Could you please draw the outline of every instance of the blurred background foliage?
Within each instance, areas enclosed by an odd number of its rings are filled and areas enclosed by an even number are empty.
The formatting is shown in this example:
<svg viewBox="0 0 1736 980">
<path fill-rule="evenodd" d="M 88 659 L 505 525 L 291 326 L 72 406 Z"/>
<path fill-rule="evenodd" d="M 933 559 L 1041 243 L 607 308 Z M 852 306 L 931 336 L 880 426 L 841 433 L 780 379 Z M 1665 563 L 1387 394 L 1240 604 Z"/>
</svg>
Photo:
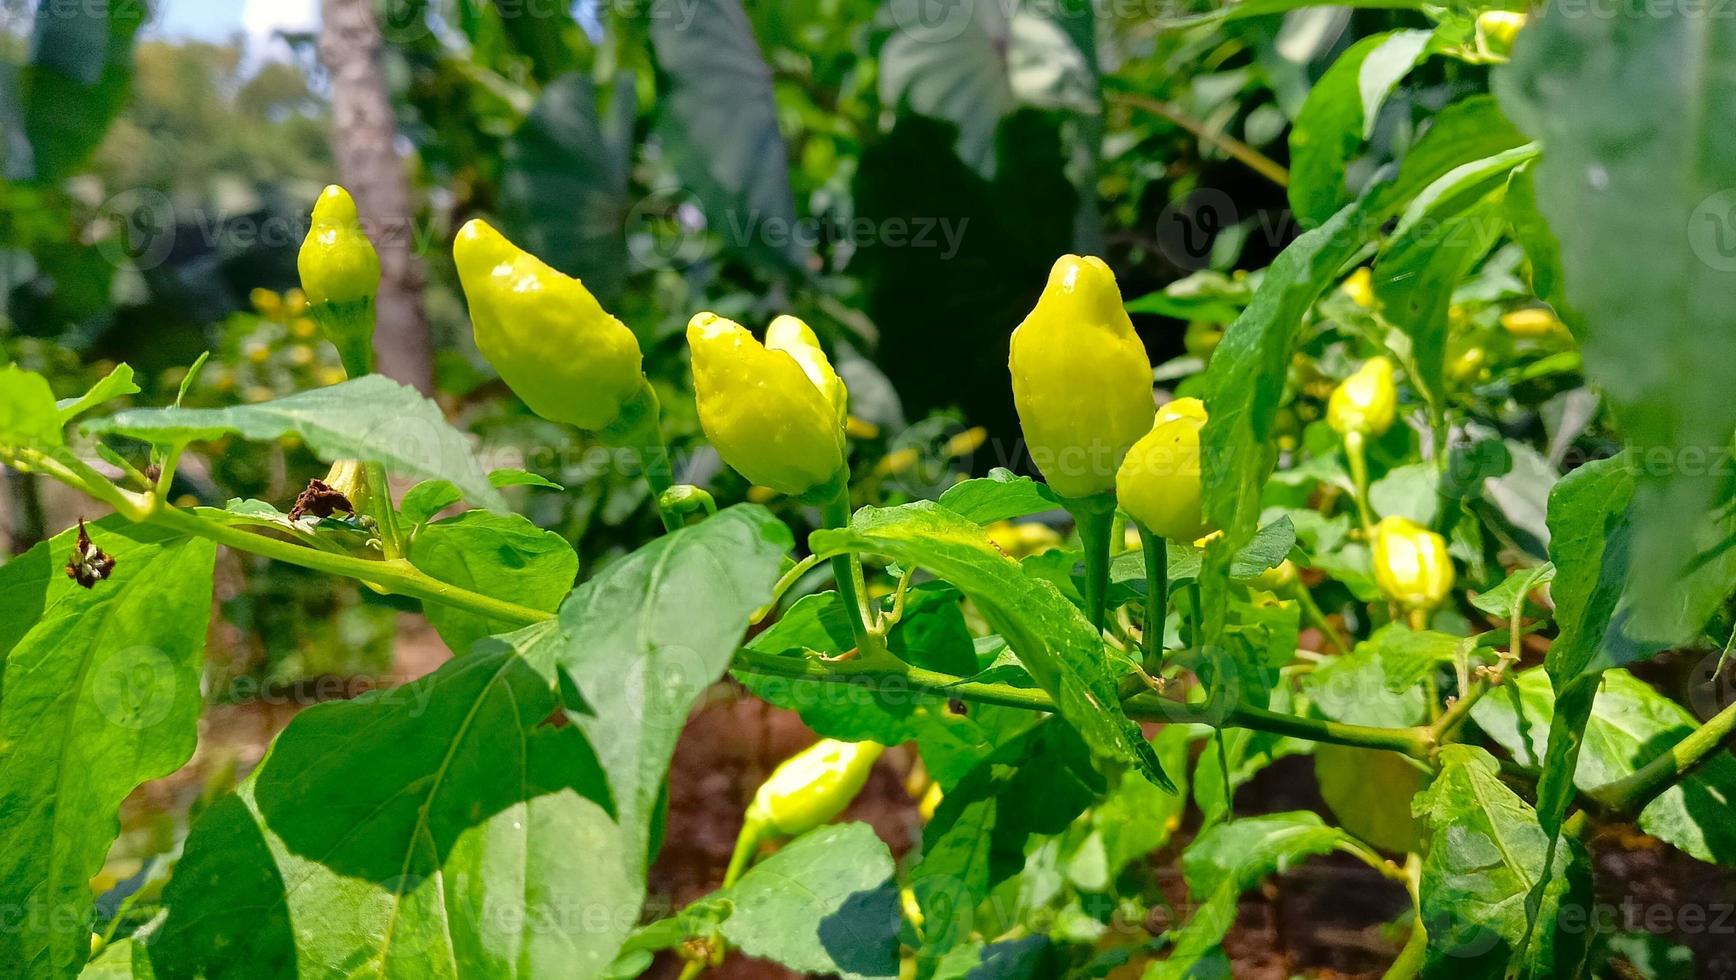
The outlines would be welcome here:
<svg viewBox="0 0 1736 980">
<path fill-rule="evenodd" d="M 1191 375 L 1247 298 L 1250 278 L 1298 232 L 1283 186 L 1292 126 L 1322 71 L 1358 37 L 1427 22 L 1415 11 L 1315 7 L 1221 22 L 1202 1 L 935 3 L 930 0 L 667 0 L 510 3 L 481 0 L 379 0 L 379 60 L 410 179 L 409 245 L 424 267 L 437 396 L 500 466 L 525 466 L 571 489 L 522 498 L 530 517 L 572 539 L 590 571 L 654 525 L 642 485 L 619 474 L 603 452 L 527 413 L 475 353 L 450 257 L 450 236 L 468 218 L 484 216 L 555 266 L 580 277 L 639 334 L 688 481 L 707 485 L 724 500 L 767 496 L 739 482 L 704 446 L 691 411 L 681 327 L 695 310 L 711 309 L 754 325 L 793 311 L 818 328 L 852 387 L 859 500 L 884 503 L 936 494 L 962 473 L 1023 464 L 1005 373 L 1006 337 L 1031 305 L 1056 254 L 1101 252 L 1115 266 L 1163 384 Z M 121 359 L 139 369 L 146 403 L 172 398 L 201 351 L 216 352 L 186 396 L 203 405 L 265 399 L 335 379 L 335 357 L 298 313 L 294 261 L 313 196 L 338 174 L 331 133 L 334 78 L 322 64 L 317 28 L 252 45 L 176 38 L 141 1 L 92 6 L 82 16 L 32 17 L 31 3 L 7 0 L 0 96 L 5 155 L 0 191 L 0 334 L 5 354 L 74 391 Z M 1486 69 L 1457 59 L 1431 59 L 1385 102 L 1344 176 L 1355 189 L 1411 141 L 1417 122 L 1455 97 L 1484 89 Z M 317 469 L 295 445 L 263 451 L 224 447 L 186 470 L 177 491 L 212 504 L 238 495 L 286 503 Z M 231 620 L 264 637 L 276 628 L 248 611 L 274 604 L 390 606 L 293 573 L 256 571 L 231 604 Z M 40 489 L 15 477 L 8 482 L 9 547 L 22 551 L 45 530 Z M 1298 441 L 1343 358 L 1322 344 L 1324 374 L 1299 390 L 1293 422 Z M 309 643 L 272 638 L 250 671 L 309 656 Z M 798 526 L 809 518 L 790 502 L 770 501 Z"/>
</svg>

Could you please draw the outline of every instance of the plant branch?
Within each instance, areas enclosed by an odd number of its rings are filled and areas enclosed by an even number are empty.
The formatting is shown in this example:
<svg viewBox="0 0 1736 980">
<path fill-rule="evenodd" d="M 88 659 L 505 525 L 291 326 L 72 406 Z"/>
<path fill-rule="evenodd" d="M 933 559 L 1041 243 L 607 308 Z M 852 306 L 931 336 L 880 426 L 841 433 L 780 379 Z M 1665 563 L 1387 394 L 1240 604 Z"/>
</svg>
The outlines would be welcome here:
<svg viewBox="0 0 1736 980">
<path fill-rule="evenodd" d="M 1626 777 L 1588 791 L 1586 795 L 1606 811 L 1619 816 L 1634 817 L 1660 794 L 1690 774 L 1736 739 L 1736 702 L 1725 708 L 1658 757 Z"/>
<path fill-rule="evenodd" d="M 1288 170 L 1250 145 L 1217 129 L 1210 128 L 1169 103 L 1132 92 L 1112 91 L 1105 94 L 1109 100 L 1156 115 L 1189 132 L 1202 142 L 1216 147 L 1280 187 L 1288 188 L 1290 176 Z"/>
<path fill-rule="evenodd" d="M 830 683 L 850 683 L 881 689 L 900 687 L 950 698 L 1051 713 L 1058 710 L 1046 691 L 976 681 L 908 665 L 890 656 L 826 662 L 741 649 L 737 652 L 733 668 L 751 673 Z M 1216 712 L 1153 695 L 1143 695 L 1129 699 L 1122 705 L 1131 718 L 1175 724 L 1202 724 L 1217 728 L 1248 728 L 1315 741 L 1395 751 L 1425 761 L 1433 748 L 1433 738 L 1426 728 L 1386 728 L 1352 725 L 1280 713 L 1244 704 Z"/>
</svg>

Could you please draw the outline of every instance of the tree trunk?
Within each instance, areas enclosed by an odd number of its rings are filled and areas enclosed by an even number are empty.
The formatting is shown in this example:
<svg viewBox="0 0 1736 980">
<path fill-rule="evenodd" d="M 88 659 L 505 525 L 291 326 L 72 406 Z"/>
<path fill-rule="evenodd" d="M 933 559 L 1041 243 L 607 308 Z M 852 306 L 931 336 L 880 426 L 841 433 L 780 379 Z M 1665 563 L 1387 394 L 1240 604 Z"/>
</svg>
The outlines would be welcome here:
<svg viewBox="0 0 1736 980">
<path fill-rule="evenodd" d="M 396 147 L 395 118 L 378 60 L 381 38 L 372 0 L 323 0 L 319 51 L 330 76 L 333 107 L 333 141 L 341 180 L 355 198 L 365 227 L 381 256 L 382 279 L 377 302 L 378 323 L 375 338 L 379 372 L 431 395 L 433 386 L 432 345 L 421 297 L 424 274 L 415 252 L 414 217 L 407 174 Z"/>
</svg>

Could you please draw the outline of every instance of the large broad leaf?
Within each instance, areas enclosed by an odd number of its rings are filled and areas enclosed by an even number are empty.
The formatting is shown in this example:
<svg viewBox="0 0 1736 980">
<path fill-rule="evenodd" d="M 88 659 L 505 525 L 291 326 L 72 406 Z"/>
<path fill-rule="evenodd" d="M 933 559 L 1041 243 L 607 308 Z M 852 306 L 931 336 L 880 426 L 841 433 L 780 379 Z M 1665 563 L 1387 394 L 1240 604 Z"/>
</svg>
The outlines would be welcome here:
<svg viewBox="0 0 1736 980">
<path fill-rule="evenodd" d="M 608 775 L 616 816 L 634 835 L 630 856 L 642 864 L 648 860 L 650 827 L 675 743 L 691 707 L 725 672 L 753 611 L 769 602 L 782 559 L 793 543 L 788 528 L 761 507 L 745 505 L 727 509 L 698 525 L 660 539 L 609 566 L 606 572 L 574 593 L 561 610 L 562 650 L 558 665 L 584 703 L 569 715 L 593 743 Z"/>
<path fill-rule="evenodd" d="M 1503 114 L 1492 96 L 1474 95 L 1448 105 L 1432 118 L 1422 136 L 1406 152 L 1393 178 L 1371 190 L 1371 194 L 1381 207 L 1402 206 L 1438 180 L 1462 166 L 1491 158 L 1525 145 L 1527 140 Z"/>
<path fill-rule="evenodd" d="M 808 255 L 803 236 L 795 234 L 796 209 L 788 178 L 787 151 L 780 133 L 771 76 L 739 0 L 696 0 L 675 16 L 650 16 L 650 33 L 661 77 L 668 83 L 658 128 L 668 142 L 684 184 L 696 192 L 713 227 L 731 248 L 763 260 L 786 275 L 806 275 Z"/>
<path fill-rule="evenodd" d="M 579 278 L 607 304 L 619 297 L 628 265 L 626 235 L 628 169 L 630 148 L 608 124 L 632 119 L 634 90 L 630 79 L 616 82 L 613 120 L 599 119 L 597 87 L 588 75 L 568 73 L 544 88 L 529 116 L 502 148 L 501 218 L 514 240 L 559 270 Z"/>
<path fill-rule="evenodd" d="M 561 643 L 553 623 L 532 627 L 397 690 L 306 710 L 278 737 L 271 752 L 236 794 L 218 802 L 198 820 L 163 899 L 169 914 L 148 945 L 157 976 L 365 975 L 399 977 L 594 975 L 609 963 L 632 921 L 625 915 L 594 929 L 575 912 L 586 908 L 636 909 L 644 886 L 633 859 L 632 834 L 613 819 L 608 787 L 592 751 L 576 728 L 545 724 L 558 705 L 553 661 Z"/>
<path fill-rule="evenodd" d="M 1605 671 L 1583 738 L 1573 781 L 1580 790 L 1589 790 L 1625 777 L 1662 753 L 1698 726 L 1696 717 L 1623 669 Z M 1637 816 L 1641 829 L 1704 861 L 1736 865 L 1736 824 L 1730 817 L 1736 802 L 1736 758 L 1720 752 L 1680 782 L 1659 795 Z M 1472 710 L 1477 724 L 1521 762 L 1540 766 L 1545 756 L 1556 701 L 1547 675 L 1531 669 L 1481 699 Z"/>
<path fill-rule="evenodd" d="M 14 925 L 0 932 L 0 971 L 9 976 L 74 976 L 90 952 L 91 878 L 99 871 L 119 829 L 116 810 L 137 785 L 177 770 L 193 752 L 201 703 L 199 682 L 211 604 L 214 546 L 112 518 L 90 527 L 91 539 L 116 561 L 111 577 L 88 590 L 74 583 L 61 569 L 74 547 L 76 531 L 66 531 L 0 568 L 0 650 L 5 657 L 0 683 L 0 833 L 8 843 L 0 854 L 0 901 L 15 912 Z"/>
<path fill-rule="evenodd" d="M 422 571 L 452 585 L 542 611 L 554 612 L 571 590 L 578 573 L 578 558 L 570 545 L 559 535 L 542 529 L 520 516 L 471 511 L 427 526 L 415 534 L 407 558 Z M 509 630 L 512 625 L 434 603 L 426 603 L 423 610 L 453 653 L 464 654 L 481 638 Z"/>
<path fill-rule="evenodd" d="M 1467 978 L 1501 977 L 1512 960 L 1522 973 L 1543 977 L 1579 976 L 1592 932 L 1584 918 L 1589 898 L 1580 891 L 1588 886 L 1584 854 L 1575 842 L 1557 850 L 1530 807 L 1499 779 L 1499 763 L 1482 748 L 1448 744 L 1440 752 L 1441 771 L 1433 784 L 1416 798 L 1415 812 L 1425 823 L 1429 839 L 1419 889 L 1421 914 L 1430 935 L 1424 976 Z M 1534 888 L 1544 890 L 1538 930 L 1528 941 L 1527 901 Z M 1570 909 L 1575 913 L 1557 920 L 1558 912 Z"/>
<path fill-rule="evenodd" d="M 1183 854 L 1183 868 L 1190 895 L 1198 903 L 1187 923 L 1165 935 L 1174 946 L 1166 959 L 1152 964 L 1144 975 L 1147 980 L 1173 980 L 1221 974 L 1204 961 L 1222 956 L 1221 943 L 1236 919 L 1239 895 L 1270 873 L 1280 872 L 1310 856 L 1330 852 L 1346 841 L 1342 832 L 1325 825 L 1311 812 L 1290 812 L 1242 819 L 1213 827 L 1194 841 Z"/>
<path fill-rule="evenodd" d="M 1635 491 L 1633 556 L 1626 585 L 1640 601 L 1633 603 L 1627 633 L 1666 645 L 1686 640 L 1729 593 L 1728 574 L 1711 590 L 1684 587 L 1684 579 L 1703 564 L 1730 554 L 1730 534 L 1715 521 L 1736 413 L 1726 385 L 1704 366 L 1736 362 L 1736 310 L 1728 301 L 1736 287 L 1736 251 L 1730 222 L 1736 203 L 1736 77 L 1720 66 L 1736 42 L 1736 21 L 1711 8 L 1684 4 L 1636 18 L 1577 17 L 1551 9 L 1521 34 L 1511 63 L 1494 75 L 1495 90 L 1512 119 L 1541 142 L 1544 154 L 1533 168 L 1538 205 L 1559 240 L 1569 321 L 1578 328 L 1587 376 L 1609 400 L 1625 440 L 1642 463 Z"/>
<path fill-rule="evenodd" d="M 158 444 L 181 444 L 213 440 L 232 433 L 253 440 L 268 440 L 294 434 L 323 460 L 363 459 L 379 461 L 395 473 L 429 479 L 444 478 L 456 485 L 472 503 L 494 510 L 508 509 L 473 454 L 465 437 L 448 424 L 436 405 L 412 389 L 376 374 L 328 387 L 302 392 L 269 402 L 211 409 L 167 408 L 129 410 L 83 424 L 86 431 L 127 436 Z"/>
<path fill-rule="evenodd" d="M 1053 697 L 1060 713 L 1098 755 L 1122 763 L 1132 763 L 1157 785 L 1174 788 L 1136 724 L 1124 715 L 1100 637 L 1079 611 L 1051 584 L 1026 573 L 1022 567 L 995 549 L 981 528 L 936 503 L 925 502 L 894 508 L 864 508 L 855 515 L 848 529 L 815 531 L 810 543 L 816 553 L 852 550 L 890 556 L 908 567 L 924 567 L 970 596 L 995 630 L 1004 637 L 1038 684 Z"/>
<path fill-rule="evenodd" d="M 838 975 L 849 980 L 898 976 L 898 931 L 901 921 L 893 860 L 886 846 L 867 824 L 855 823 L 817 828 L 751 868 L 726 894 L 735 908 L 721 929 L 731 945 L 751 956 L 772 960 L 790 969 L 809 974 Z"/>
<path fill-rule="evenodd" d="M 991 523 L 1055 510 L 1063 506 L 1060 500 L 1047 485 L 1026 476 L 1017 475 L 1004 468 L 996 467 L 987 477 L 963 481 L 947 489 L 939 498 L 940 504 L 975 523 L 986 525 Z"/>
<path fill-rule="evenodd" d="M 560 618 L 494 641 L 403 688 L 346 703 L 322 705 L 298 715 L 247 783 L 200 818 L 165 897 L 168 915 L 149 947 L 158 975 L 367 974 L 394 977 L 595 976 L 610 964 L 642 904 L 652 807 L 678 732 L 699 692 L 719 677 L 753 609 L 767 600 L 788 533 L 761 508 L 735 508 L 623 558 L 573 594 Z M 578 724 L 551 724 L 563 707 Z"/>
<path fill-rule="evenodd" d="M 5 147 L 4 175 L 7 180 L 52 182 L 68 176 L 84 163 L 101 142 L 114 116 L 125 104 L 131 93 L 133 39 L 148 15 L 145 2 L 69 4 L 41 0 L 37 5 L 29 62 L 18 70 L 14 79 L 0 79 L 16 91 L 0 91 L 0 102 L 16 101 L 19 132 L 0 131 Z"/>
<path fill-rule="evenodd" d="M 1345 186 L 1345 167 L 1371 133 L 1379 110 L 1387 95 L 1424 55 L 1432 32 L 1425 30 L 1399 30 L 1363 38 L 1341 55 L 1313 87 L 1290 132 L 1291 176 L 1288 193 L 1292 211 L 1305 226 L 1321 224 L 1351 200 L 1351 190 Z"/>
</svg>

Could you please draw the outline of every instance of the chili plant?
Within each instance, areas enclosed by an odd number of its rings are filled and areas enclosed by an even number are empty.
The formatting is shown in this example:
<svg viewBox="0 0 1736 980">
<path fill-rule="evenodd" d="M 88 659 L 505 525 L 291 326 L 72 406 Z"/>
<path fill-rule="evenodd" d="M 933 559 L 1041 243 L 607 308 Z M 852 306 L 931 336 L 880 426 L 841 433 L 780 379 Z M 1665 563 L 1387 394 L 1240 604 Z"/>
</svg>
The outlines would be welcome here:
<svg viewBox="0 0 1736 980">
<path fill-rule="evenodd" d="M 1731 362 L 1733 270 L 1696 223 L 1736 179 L 1736 157 L 1712 151 L 1733 96 L 1728 75 L 1703 64 L 1728 22 L 1685 11 L 1627 21 L 1430 10 L 1436 29 L 1379 34 L 1348 49 L 1300 110 L 1288 193 L 1304 230 L 1256 281 L 1183 282 L 1135 307 L 1190 312 L 1216 336 L 1154 373 L 1181 383 L 1161 396 L 1110 267 L 1098 257 L 1063 256 L 1010 346 L 1010 380 L 1036 479 L 1001 470 L 914 503 L 863 506 L 851 493 L 848 392 L 812 328 L 783 316 L 763 334 L 704 311 L 688 327 L 699 420 L 722 460 L 758 486 L 815 507 L 823 526 L 802 540 L 761 505 L 727 506 L 676 478 L 634 335 L 584 288 L 479 221 L 459 232 L 454 255 L 481 351 L 532 411 L 613 445 L 654 491 L 666 532 L 578 585 L 571 546 L 507 509 L 504 486 L 562 489 L 522 471 L 487 472 L 433 403 L 371 371 L 376 255 L 344 190 L 321 195 L 300 268 L 312 315 L 342 356 L 347 381 L 253 405 L 99 410 L 136 389 L 124 365 L 80 397 L 56 401 L 46 379 L 13 366 L 0 371 L 0 461 L 77 489 L 108 510 L 0 568 L 1 966 L 16 976 L 636 976 L 667 951 L 695 976 L 735 950 L 801 971 L 850 976 L 972 977 L 991 965 L 1096 976 L 1133 963 L 1148 977 L 1221 975 L 1239 896 L 1270 874 L 1329 851 L 1360 861 L 1405 897 L 1390 976 L 1574 976 L 1600 971 L 1606 933 L 1588 923 L 1590 830 L 1626 821 L 1698 860 L 1736 862 L 1734 706 L 1692 712 L 1625 669 L 1666 650 L 1717 649 L 1731 633 L 1731 405 L 1712 369 Z M 142 925 L 96 914 L 91 889 L 130 791 L 187 763 L 194 744 L 217 547 L 307 568 L 419 604 L 456 657 L 405 686 L 302 711 L 240 786 L 205 805 Z M 754 797 L 718 891 L 668 915 L 645 910 L 675 740 L 700 696 L 726 679 L 795 712 L 826 739 L 778 769 Z M 1580 371 L 1607 403 L 1604 447 L 1555 482 L 1543 514 L 1495 519 L 1488 488 L 1539 451 L 1503 433 L 1539 386 L 1568 388 Z M 287 512 L 263 501 L 182 507 L 168 491 L 190 446 L 291 436 L 332 465 Z M 1393 165 L 1354 191 L 1342 177 L 1368 116 L 1412 64 L 1432 56 L 1495 67 L 1495 92 L 1447 104 Z M 922 841 L 901 863 L 863 823 L 834 824 L 891 744 L 914 746 Z M 1275 758 L 1312 755 L 1325 810 L 1237 815 L 1236 790 Z M 1191 908 L 1150 927 L 1151 890 L 1125 883 L 1144 856 L 1171 843 L 1190 799 L 1198 810 L 1180 859 Z M 1064 509 L 1075 543 L 1018 529 Z M 1594 422 L 1554 423 L 1569 446 Z"/>
</svg>

